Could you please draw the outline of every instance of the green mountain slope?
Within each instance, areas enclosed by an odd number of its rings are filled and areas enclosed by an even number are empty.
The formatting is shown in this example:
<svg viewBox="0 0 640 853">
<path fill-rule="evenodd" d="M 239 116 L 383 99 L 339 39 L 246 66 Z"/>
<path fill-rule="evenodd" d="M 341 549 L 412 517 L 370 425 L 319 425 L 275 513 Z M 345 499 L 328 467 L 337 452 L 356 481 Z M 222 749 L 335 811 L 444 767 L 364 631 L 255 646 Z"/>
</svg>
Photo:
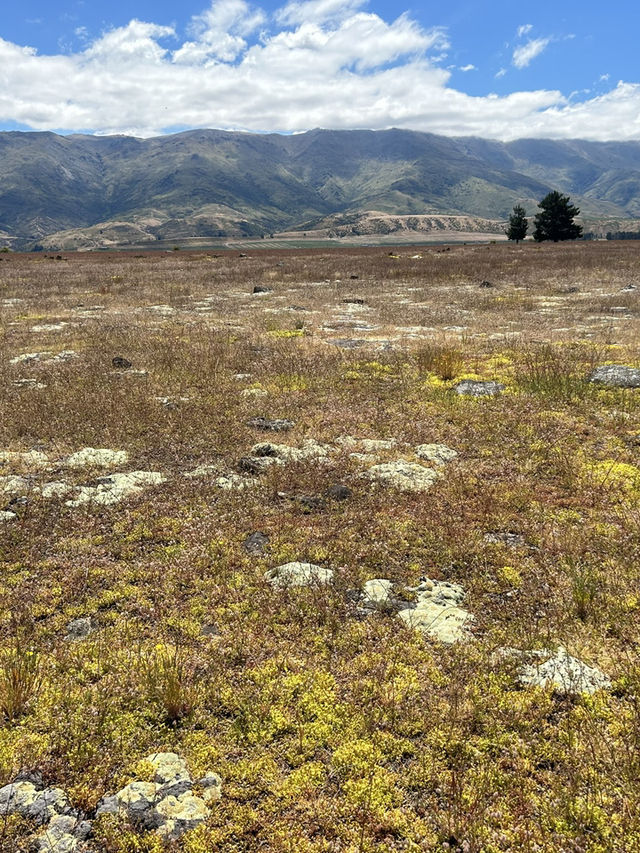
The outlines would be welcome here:
<svg viewBox="0 0 640 853">
<path fill-rule="evenodd" d="M 295 136 L 263 135 L 207 130 L 197 130 L 150 139 L 14 132 L 0 133 L 0 232 L 9 235 L 16 245 L 28 245 L 56 232 L 90 228 L 97 234 L 128 227 L 149 240 L 196 236 L 249 235 L 313 225 L 333 215 L 355 214 L 373 210 L 400 216 L 434 214 L 505 218 L 515 203 L 523 202 L 532 214 L 537 201 L 553 187 L 570 194 L 588 217 L 628 218 L 640 215 L 640 143 L 599 143 L 526 139 L 507 143 L 471 138 L 450 138 L 397 129 L 386 131 L 313 131 Z"/>
</svg>

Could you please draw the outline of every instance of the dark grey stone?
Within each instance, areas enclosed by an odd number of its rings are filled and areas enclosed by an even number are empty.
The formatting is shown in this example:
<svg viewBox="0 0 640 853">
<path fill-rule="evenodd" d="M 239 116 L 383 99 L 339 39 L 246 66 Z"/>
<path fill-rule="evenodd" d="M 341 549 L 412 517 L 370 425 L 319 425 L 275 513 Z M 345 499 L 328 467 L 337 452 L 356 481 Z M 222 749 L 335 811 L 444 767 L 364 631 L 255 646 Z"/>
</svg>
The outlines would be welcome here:
<svg viewBox="0 0 640 853">
<path fill-rule="evenodd" d="M 337 484 L 328 488 L 325 492 L 325 496 L 329 499 L 337 501 L 342 501 L 347 499 L 352 496 L 352 490 L 342 484 Z"/>
<path fill-rule="evenodd" d="M 116 356 L 112 358 L 112 364 L 114 368 L 119 369 L 127 369 L 133 366 L 131 361 L 124 357 L 120 356 Z"/>
<path fill-rule="evenodd" d="M 246 552 L 252 556 L 260 556 L 269 542 L 269 536 L 259 531 L 255 531 L 246 537 L 243 544 Z"/>
</svg>

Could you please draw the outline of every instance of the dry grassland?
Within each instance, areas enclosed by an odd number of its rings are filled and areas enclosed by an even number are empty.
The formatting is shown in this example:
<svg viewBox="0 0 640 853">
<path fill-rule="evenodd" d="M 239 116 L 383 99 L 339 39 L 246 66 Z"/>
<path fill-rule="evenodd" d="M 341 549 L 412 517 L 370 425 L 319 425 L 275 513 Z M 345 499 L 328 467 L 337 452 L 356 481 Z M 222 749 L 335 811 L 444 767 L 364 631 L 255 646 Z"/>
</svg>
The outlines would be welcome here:
<svg viewBox="0 0 640 853">
<path fill-rule="evenodd" d="M 222 798 L 205 822 L 169 845 L 122 816 L 95 819 L 88 849 L 116 853 L 272 851 L 278 853 L 417 851 L 592 853 L 640 850 L 640 389 L 606 388 L 587 381 L 595 366 L 611 363 L 640 367 L 640 245 L 626 243 L 506 245 L 284 252 L 63 255 L 0 255 L 0 513 L 0 788 L 27 770 L 65 791 L 74 807 L 92 818 L 100 798 L 145 775 L 140 760 L 156 751 L 183 755 L 195 777 L 212 767 L 222 777 Z M 462 585 L 472 619 L 467 640 L 447 645 L 428 638 L 387 612 L 363 614 L 359 592 L 372 577 L 414 587 L 423 576 Z M 542 650 L 560 647 L 608 675 L 612 687 L 588 695 L 519 684 L 516 663 L 499 649 Z M 414 459 L 415 446 L 442 443 L 458 453 L 429 492 L 404 492 L 362 477 L 370 463 Z M 307 438 L 329 446 L 325 462 L 309 457 L 248 472 L 246 458 L 258 441 L 301 447 Z M 269 569 L 297 559 L 333 569 L 333 584 L 276 588 L 263 577 Z M 37 827 L 23 816 L 0 816 L 0 849 L 5 853 L 30 850 Z M 162 475 L 110 504 L 90 499 L 110 488 L 109 475 L 133 471 Z M 498 380 L 505 393 L 481 398 L 459 396 L 452 388 L 464 378 Z M 370 460 L 354 457 L 345 437 L 396 441 Z M 110 461 L 71 465 L 68 457 L 86 447 L 127 452 Z M 293 429 L 273 434 L 248 425 L 256 417 L 290 419 Z M 262 554 L 250 555 L 242 543 L 256 530 L 269 537 Z M 90 633 L 72 640 L 69 622 L 90 618 Z M 344 501 L 327 496 L 340 483 L 351 491 Z M 113 367 L 114 356 L 130 360 L 132 367 Z"/>
</svg>

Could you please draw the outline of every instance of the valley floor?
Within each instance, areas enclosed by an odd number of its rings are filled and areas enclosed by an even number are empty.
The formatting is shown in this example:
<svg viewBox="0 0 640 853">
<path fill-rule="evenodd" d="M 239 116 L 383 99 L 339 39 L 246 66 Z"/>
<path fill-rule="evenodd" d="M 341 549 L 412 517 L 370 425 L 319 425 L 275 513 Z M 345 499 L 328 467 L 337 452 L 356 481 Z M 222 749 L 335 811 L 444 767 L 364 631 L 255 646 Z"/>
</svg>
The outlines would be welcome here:
<svg viewBox="0 0 640 853">
<path fill-rule="evenodd" d="M 0 848 L 4 852 L 183 853 L 348 853 L 418 851 L 589 853 L 640 851 L 640 244 L 628 242 L 328 249 L 0 255 Z"/>
</svg>

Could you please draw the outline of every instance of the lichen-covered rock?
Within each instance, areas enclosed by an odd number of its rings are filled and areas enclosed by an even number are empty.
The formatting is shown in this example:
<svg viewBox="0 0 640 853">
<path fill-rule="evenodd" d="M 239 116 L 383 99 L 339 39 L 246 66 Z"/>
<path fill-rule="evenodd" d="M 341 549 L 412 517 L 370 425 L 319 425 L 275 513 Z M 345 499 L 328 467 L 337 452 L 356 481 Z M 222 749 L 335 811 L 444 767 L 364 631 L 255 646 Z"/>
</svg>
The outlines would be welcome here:
<svg viewBox="0 0 640 853">
<path fill-rule="evenodd" d="M 40 494 L 43 498 L 48 499 L 58 497 L 62 497 L 72 491 L 72 486 L 63 481 L 51 481 L 35 488 L 34 491 Z"/>
<path fill-rule="evenodd" d="M 97 810 L 97 816 L 104 814 L 123 814 L 146 830 L 155 830 L 162 837 L 169 841 L 175 840 L 207 819 L 210 813 L 208 804 L 219 800 L 221 796 L 221 778 L 211 771 L 198 781 L 198 786 L 204 789 L 202 797 L 192 793 L 193 783 L 184 760 L 177 753 L 153 753 L 145 759 L 154 767 L 154 782 L 139 781 L 130 783 L 114 795 L 103 798 Z"/>
<path fill-rule="evenodd" d="M 548 650 L 537 650 L 525 652 L 517 649 L 503 649 L 500 654 L 504 657 L 519 657 L 527 661 L 518 668 L 518 680 L 522 685 L 549 688 L 560 694 L 591 694 L 601 689 L 608 689 L 612 686 L 609 677 L 597 667 L 591 667 L 579 659 L 569 655 L 565 648 L 559 646 L 555 652 Z"/>
<path fill-rule="evenodd" d="M 189 792 L 185 792 L 177 797 L 170 795 L 161 800 L 153 811 L 161 820 L 157 830 L 158 835 L 170 841 L 178 839 L 186 832 L 195 828 L 206 820 L 209 815 L 209 810 L 205 801 Z"/>
<path fill-rule="evenodd" d="M 7 522 L 15 520 L 17 516 L 14 512 L 8 511 L 2 510 L 4 511 L 0 511 L 0 522 Z"/>
<path fill-rule="evenodd" d="M 132 816 L 141 815 L 153 808 L 158 798 L 158 793 L 161 787 L 159 784 L 153 782 L 139 781 L 134 781 L 123 788 L 116 795 L 119 804 Z"/>
<path fill-rule="evenodd" d="M 47 788 L 40 790 L 30 781 L 18 781 L 0 788 L 0 815 L 17 813 L 40 824 L 46 824 L 56 815 L 69 813 L 70 809 L 68 799 L 64 791 L 58 788 Z"/>
<path fill-rule="evenodd" d="M 440 605 L 427 599 L 418 603 L 415 609 L 403 609 L 398 614 L 408 627 L 416 628 L 432 638 L 446 644 L 452 644 L 468 637 L 467 624 L 472 617 L 468 611 L 454 605 Z"/>
<path fill-rule="evenodd" d="M 178 754 L 169 752 L 152 754 L 147 760 L 154 766 L 154 781 L 161 786 L 159 793 L 162 796 L 178 796 L 192 789 L 192 781 L 185 762 Z"/>
<path fill-rule="evenodd" d="M 640 387 L 640 369 L 622 365 L 605 365 L 597 367 L 590 375 L 589 381 L 611 387 L 632 388 L 636 388 Z"/>
<path fill-rule="evenodd" d="M 109 505 L 114 504 L 130 496 L 138 494 L 146 487 L 163 483 L 167 480 L 161 473 L 149 471 L 135 471 L 127 473 L 118 473 L 103 477 L 97 486 L 81 486 L 75 499 L 66 501 L 67 506 L 76 507 L 93 503 L 103 505 Z"/>
<path fill-rule="evenodd" d="M 231 472 L 227 474 L 216 478 L 215 483 L 217 487 L 226 491 L 235 490 L 242 490 L 253 485 L 253 481 L 249 478 L 243 477 Z"/>
<path fill-rule="evenodd" d="M 486 396 L 494 396 L 502 392 L 505 388 L 504 384 L 490 380 L 472 380 L 468 379 L 461 381 L 454 386 L 454 389 L 458 395 L 475 396 L 473 397 Z"/>
<path fill-rule="evenodd" d="M 69 641 L 75 641 L 83 639 L 92 634 L 93 628 L 91 617 L 81 617 L 70 621 L 67 625 L 65 639 Z"/>
<path fill-rule="evenodd" d="M 329 447 L 321 444 L 313 439 L 305 439 L 300 447 L 295 447 L 282 444 L 277 444 L 266 442 L 256 444 L 251 448 L 250 457 L 254 457 L 260 460 L 265 464 L 282 464 L 316 459 L 327 458 Z"/>
<path fill-rule="evenodd" d="M 72 468 L 82 468 L 86 467 L 101 468 L 107 468 L 125 464 L 128 460 L 128 453 L 123 450 L 113 450 L 106 448 L 97 448 L 87 447 L 70 455 L 66 460 L 66 466 Z"/>
<path fill-rule="evenodd" d="M 490 544 L 499 545 L 499 544 L 514 548 L 526 545 L 526 539 L 520 534 L 510 531 L 490 531 L 485 534 L 483 538 L 486 543 Z"/>
<path fill-rule="evenodd" d="M 396 438 L 386 439 L 359 439 L 350 435 L 344 435 L 336 439 L 337 443 L 348 449 L 357 448 L 363 453 L 368 454 L 373 454 L 393 449 L 397 444 Z"/>
<path fill-rule="evenodd" d="M 272 586 L 280 588 L 309 586 L 318 584 L 322 585 L 330 583 L 333 579 L 334 574 L 332 570 L 311 563 L 294 561 L 276 567 L 266 572 L 264 577 Z"/>
<path fill-rule="evenodd" d="M 428 468 L 422 465 L 402 460 L 391 462 L 378 464 L 371 467 L 362 475 L 368 479 L 388 485 L 401 491 L 421 492 L 429 490 L 442 475 L 433 468 Z"/>
<path fill-rule="evenodd" d="M 387 579 L 381 578 L 376 578 L 368 581 L 364 584 L 363 593 L 363 607 L 370 610 L 374 610 L 389 611 L 394 609 L 393 582 Z"/>
<path fill-rule="evenodd" d="M 16 475 L 5 475 L 0 477 L 0 493 L 11 497 L 25 495 L 29 493 L 33 486 L 32 482 L 28 479 L 24 477 Z"/>
<path fill-rule="evenodd" d="M 51 463 L 47 454 L 41 451 L 33 450 L 24 452 L 16 451 L 0 451 L 0 465 L 9 465 L 18 469 L 37 470 L 47 470 L 51 467 Z"/>
<path fill-rule="evenodd" d="M 36 838 L 38 853 L 73 853 L 78 849 L 79 839 L 85 838 L 91 825 L 86 821 L 80 822 L 72 815 L 56 815 L 51 820 L 43 833 Z"/>
<path fill-rule="evenodd" d="M 446 644 L 451 644 L 469 638 L 468 623 L 473 619 L 473 615 L 459 605 L 465 594 L 463 589 L 460 585 L 426 579 L 416 588 L 417 598 L 416 606 L 399 610 L 398 615 L 406 625 L 421 631 L 430 637 Z"/>
<path fill-rule="evenodd" d="M 220 800 L 222 793 L 222 781 L 219 775 L 211 771 L 209 771 L 197 781 L 197 785 L 203 789 L 202 798 L 206 803 L 212 803 Z"/>
<path fill-rule="evenodd" d="M 53 353 L 50 351 L 41 352 L 23 353 L 10 359 L 9 363 L 13 365 L 20 364 L 33 364 L 51 357 Z"/>
<path fill-rule="evenodd" d="M 443 444 L 422 444 L 415 448 L 416 455 L 420 458 L 431 462 L 437 465 L 443 465 L 455 459 L 458 455 L 456 451 Z"/>
</svg>

